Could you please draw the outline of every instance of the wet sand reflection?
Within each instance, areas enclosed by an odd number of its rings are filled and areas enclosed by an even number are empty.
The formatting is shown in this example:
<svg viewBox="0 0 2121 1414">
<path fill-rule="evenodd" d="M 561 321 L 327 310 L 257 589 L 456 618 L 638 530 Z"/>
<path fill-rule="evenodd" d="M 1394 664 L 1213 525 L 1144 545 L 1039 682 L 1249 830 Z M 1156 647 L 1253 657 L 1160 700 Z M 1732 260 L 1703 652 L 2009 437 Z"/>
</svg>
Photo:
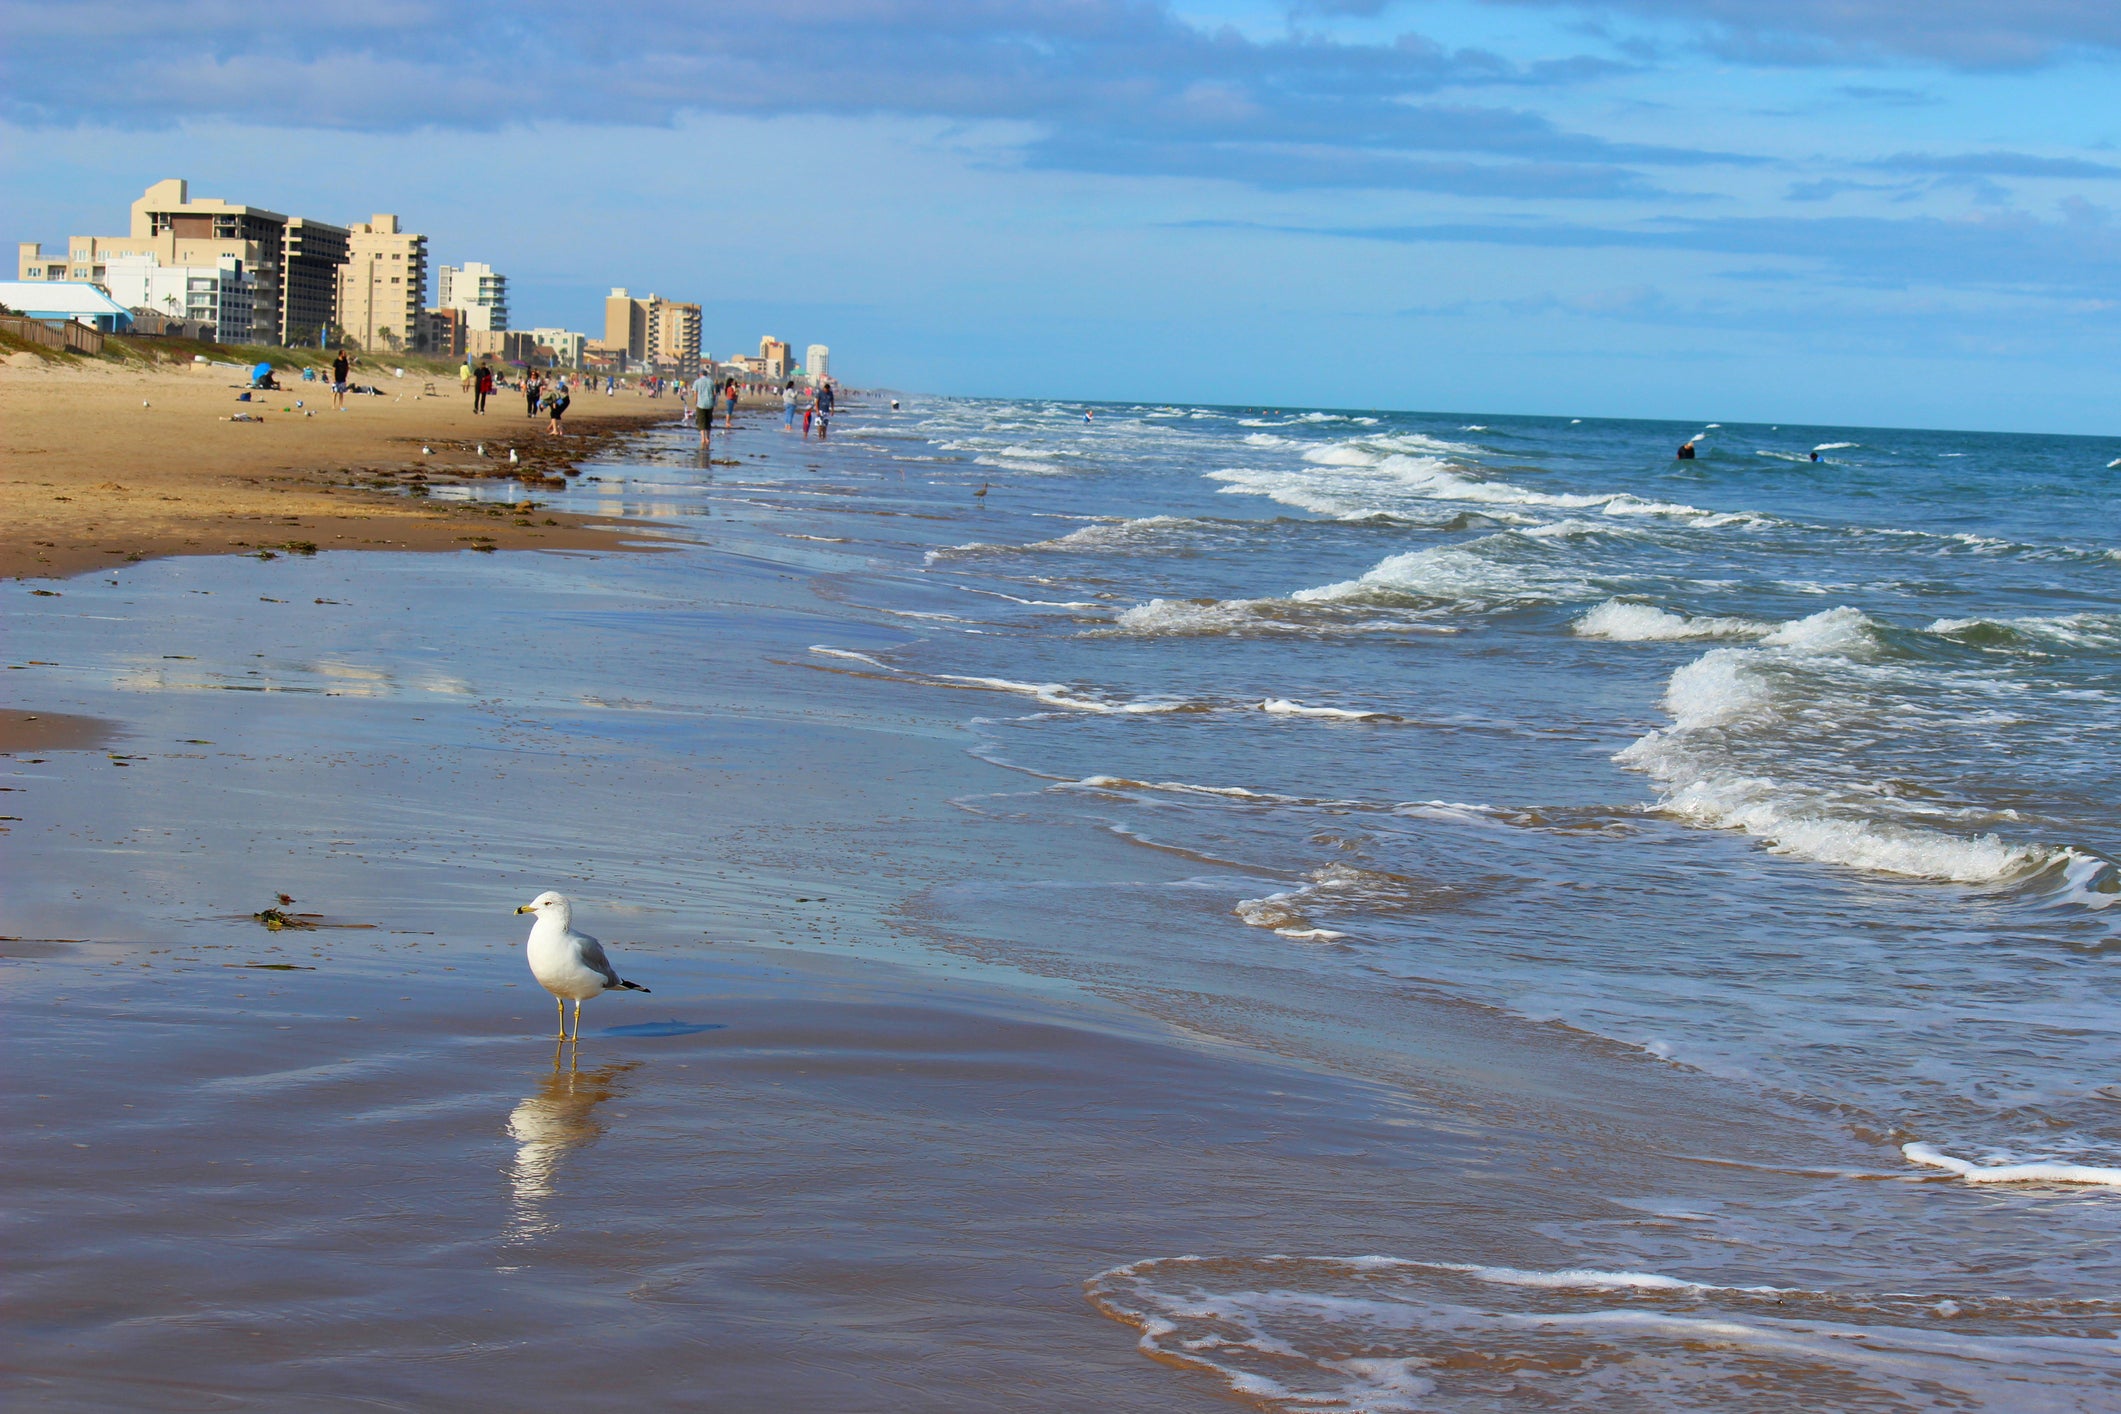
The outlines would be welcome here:
<svg viewBox="0 0 2121 1414">
<path fill-rule="evenodd" d="M 606 1126 L 595 1112 L 597 1106 L 625 1091 L 619 1080 L 641 1062 L 614 1063 L 585 1071 L 579 1068 L 576 1045 L 564 1044 L 555 1049 L 552 1074 L 510 1111 L 506 1128 L 518 1147 L 508 1172 L 514 1212 L 508 1235 L 510 1241 L 527 1240 L 555 1226 L 544 1210 L 553 1195 L 560 1163 L 568 1153 L 592 1144 L 602 1136 Z"/>
</svg>

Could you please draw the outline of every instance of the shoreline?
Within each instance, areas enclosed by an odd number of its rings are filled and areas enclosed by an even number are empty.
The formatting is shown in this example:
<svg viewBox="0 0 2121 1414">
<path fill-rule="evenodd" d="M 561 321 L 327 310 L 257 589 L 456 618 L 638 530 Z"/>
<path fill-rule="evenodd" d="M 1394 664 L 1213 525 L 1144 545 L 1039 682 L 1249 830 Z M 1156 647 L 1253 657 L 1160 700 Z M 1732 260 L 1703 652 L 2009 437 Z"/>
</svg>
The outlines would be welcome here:
<svg viewBox="0 0 2121 1414">
<path fill-rule="evenodd" d="M 519 396 L 497 392 L 483 417 L 454 383 L 417 376 L 381 380 L 384 395 L 350 395 L 346 412 L 332 411 L 328 385 L 296 382 L 251 404 L 235 402 L 241 370 L 218 364 L 142 368 L 9 362 L 0 373 L 0 509 L 12 531 L 0 549 L 0 578 L 65 579 L 144 560 L 186 555 L 304 555 L 322 549 L 423 551 L 530 549 L 637 551 L 655 548 L 635 538 L 651 529 L 633 520 L 554 511 L 537 500 L 538 490 L 560 489 L 580 465 L 675 417 L 676 403 L 636 396 L 581 398 L 564 439 L 545 437 L 543 417 L 526 417 Z M 425 487 L 496 479 L 520 480 L 527 498 L 512 505 L 427 499 Z M 237 411 L 264 417 L 260 423 L 231 423 Z"/>
</svg>

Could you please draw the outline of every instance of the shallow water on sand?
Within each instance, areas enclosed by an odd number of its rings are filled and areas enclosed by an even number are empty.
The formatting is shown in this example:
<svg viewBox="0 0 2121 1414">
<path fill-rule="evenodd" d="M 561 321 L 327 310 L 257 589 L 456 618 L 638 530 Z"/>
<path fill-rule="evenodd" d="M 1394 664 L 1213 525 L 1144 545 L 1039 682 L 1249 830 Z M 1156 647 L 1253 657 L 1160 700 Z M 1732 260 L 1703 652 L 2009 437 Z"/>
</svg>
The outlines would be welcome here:
<svg viewBox="0 0 2121 1414">
<path fill-rule="evenodd" d="M 7 1179 L 36 1319 L 13 1374 L 52 1407 L 316 1398 L 445 1408 L 467 1388 L 567 1408 L 613 1386 L 709 1407 L 1205 1408 L 1224 1391 L 1285 1408 L 2100 1408 L 2121 1369 L 2114 1249 L 2121 1153 L 2113 942 L 2116 498 L 2088 440 L 1715 427 L 1692 464 L 1669 458 L 1693 427 L 1539 420 L 916 401 L 853 411 L 827 446 L 745 428 L 703 465 L 676 433 L 553 499 L 661 521 L 687 546 L 674 554 L 171 562 L 73 582 L 14 616 L 15 702 L 129 724 L 110 750 L 13 761 L 8 934 L 6 976 L 17 1072 L 37 1075 Z M 553 1065 L 507 909 L 560 886 L 657 994 L 595 1002 L 581 1058 Z M 245 916 L 282 890 L 338 928 L 265 935 Z M 90 1194 L 93 1259 L 65 1219 Z M 545 1338 L 583 1322 L 602 1333 L 589 1351 Z"/>
</svg>

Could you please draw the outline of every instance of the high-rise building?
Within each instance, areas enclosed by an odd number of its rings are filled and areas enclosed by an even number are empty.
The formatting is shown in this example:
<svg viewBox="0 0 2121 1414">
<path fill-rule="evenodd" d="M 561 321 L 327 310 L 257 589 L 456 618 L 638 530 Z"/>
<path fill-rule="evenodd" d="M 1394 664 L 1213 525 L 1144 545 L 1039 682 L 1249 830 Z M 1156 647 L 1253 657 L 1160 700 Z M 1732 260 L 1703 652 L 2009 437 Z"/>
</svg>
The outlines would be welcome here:
<svg viewBox="0 0 2121 1414">
<path fill-rule="evenodd" d="M 604 335 L 601 348 L 626 360 L 641 360 L 646 354 L 646 312 L 643 302 L 632 299 L 626 287 L 614 287 L 605 302 L 605 318 Z"/>
<path fill-rule="evenodd" d="M 318 343 L 320 335 L 339 322 L 337 304 L 340 268 L 347 262 L 349 233 L 346 227 L 297 217 L 287 220 L 283 241 L 281 302 L 278 314 L 280 343 L 292 346 Z"/>
<path fill-rule="evenodd" d="M 648 335 L 651 363 L 682 376 L 690 376 L 697 371 L 700 358 L 702 312 L 699 304 L 666 300 L 650 294 Z"/>
<path fill-rule="evenodd" d="M 507 278 L 488 265 L 477 262 L 467 262 L 460 266 L 440 266 L 438 274 L 437 302 L 440 306 L 459 310 L 464 316 L 468 330 L 503 331 L 510 327 L 507 300 Z"/>
<path fill-rule="evenodd" d="M 606 352 L 623 355 L 630 361 L 688 377 L 699 367 L 701 334 L 701 307 L 696 303 L 673 302 L 651 292 L 645 299 L 634 299 L 624 287 L 614 288 L 605 303 L 605 332 L 600 348 Z"/>
<path fill-rule="evenodd" d="M 821 383 L 829 379 L 829 347 L 821 344 L 812 344 L 806 349 L 805 371 L 809 379 L 814 383 Z"/>
<path fill-rule="evenodd" d="M 107 256 L 104 287 L 113 299 L 130 309 L 150 311 L 167 319 L 204 326 L 214 340 L 225 343 L 245 343 L 252 337 L 256 285 L 235 256 L 223 256 L 215 266 L 167 266 L 152 254 Z"/>
<path fill-rule="evenodd" d="M 794 373 L 792 345 L 785 341 L 769 335 L 761 338 L 759 357 L 763 361 L 766 377 L 783 381 Z"/>
<path fill-rule="evenodd" d="M 347 336 L 363 349 L 372 352 L 421 350 L 427 348 L 428 322 L 424 316 L 427 278 L 427 237 L 402 231 L 396 214 L 376 214 L 370 221 L 353 225 L 348 236 L 348 258 L 338 275 L 338 321 Z"/>
</svg>

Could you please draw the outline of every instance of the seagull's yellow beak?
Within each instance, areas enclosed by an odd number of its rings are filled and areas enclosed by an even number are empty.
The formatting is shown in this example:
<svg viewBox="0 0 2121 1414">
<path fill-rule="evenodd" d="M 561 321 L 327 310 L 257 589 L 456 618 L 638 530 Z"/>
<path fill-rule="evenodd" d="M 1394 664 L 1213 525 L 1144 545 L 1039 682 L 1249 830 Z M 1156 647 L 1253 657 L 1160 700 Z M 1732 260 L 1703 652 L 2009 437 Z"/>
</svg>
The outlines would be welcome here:
<svg viewBox="0 0 2121 1414">
<path fill-rule="evenodd" d="M 526 904 L 517 907 L 515 911 L 517 915 L 534 912 L 536 911 L 534 905 Z"/>
</svg>

